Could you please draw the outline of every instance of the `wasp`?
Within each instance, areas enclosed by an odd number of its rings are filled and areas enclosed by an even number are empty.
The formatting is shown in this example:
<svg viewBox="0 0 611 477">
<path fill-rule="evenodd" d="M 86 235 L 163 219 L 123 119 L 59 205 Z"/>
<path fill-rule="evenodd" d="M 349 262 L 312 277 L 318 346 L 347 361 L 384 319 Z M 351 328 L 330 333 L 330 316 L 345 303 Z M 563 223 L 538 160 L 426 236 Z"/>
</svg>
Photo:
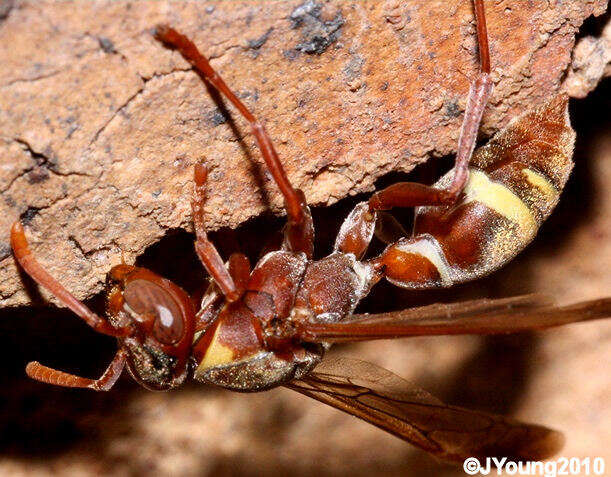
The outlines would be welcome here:
<svg viewBox="0 0 611 477">
<path fill-rule="evenodd" d="M 357 204 L 340 227 L 332 254 L 319 259 L 314 258 L 314 224 L 304 193 L 291 185 L 264 125 L 244 106 L 189 38 L 165 24 L 156 28 L 155 38 L 181 54 L 203 80 L 225 96 L 249 123 L 266 165 L 282 195 L 287 218 L 280 243 L 251 266 L 245 254 L 233 253 L 225 263 L 206 233 L 203 207 L 206 197 L 207 170 L 204 164 L 195 164 L 192 206 L 196 253 L 212 279 L 209 286 L 197 304 L 181 287 L 149 270 L 125 264 L 113 267 L 107 275 L 107 318 L 97 315 L 55 280 L 31 254 L 22 224 L 15 222 L 10 233 L 13 253 L 24 270 L 97 332 L 116 337 L 119 351 L 99 379 L 79 377 L 31 361 L 25 369 L 30 378 L 54 385 L 109 391 L 126 367 L 135 380 L 150 390 L 171 390 L 189 378 L 235 391 L 250 392 L 285 386 L 365 420 L 445 460 L 462 461 L 467 457 L 506 456 L 537 461 L 555 454 L 562 447 L 563 434 L 541 426 L 448 405 L 389 372 L 368 363 L 348 359 L 322 360 L 332 343 L 428 335 L 509 333 L 544 328 L 611 316 L 611 297 L 562 307 L 539 295 L 435 305 L 373 315 L 353 314 L 358 303 L 382 278 L 408 290 L 446 287 L 487 275 L 512 259 L 535 237 L 537 230 L 555 206 L 571 171 L 574 134 L 569 122 L 566 96 L 560 95 L 517 118 L 474 153 L 480 122 L 492 89 L 489 48 L 483 0 L 474 0 L 481 69 L 471 85 L 453 169 L 431 186 L 403 181 L 374 193 L 369 200 Z M 387 211 L 399 207 L 415 208 L 415 223 L 412 234 L 407 234 Z M 374 234 L 389 244 L 379 255 L 365 258 Z"/>
</svg>

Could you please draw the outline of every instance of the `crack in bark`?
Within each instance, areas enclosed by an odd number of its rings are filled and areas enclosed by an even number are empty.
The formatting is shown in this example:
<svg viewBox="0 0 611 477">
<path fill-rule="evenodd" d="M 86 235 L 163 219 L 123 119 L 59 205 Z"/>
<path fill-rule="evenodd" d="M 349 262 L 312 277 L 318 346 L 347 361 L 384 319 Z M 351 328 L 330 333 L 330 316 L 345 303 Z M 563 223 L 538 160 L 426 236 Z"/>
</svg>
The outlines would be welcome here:
<svg viewBox="0 0 611 477">
<path fill-rule="evenodd" d="M 17 180 L 32 172 L 38 168 L 42 168 L 52 174 L 62 177 L 76 176 L 87 177 L 92 177 L 91 175 L 81 172 L 76 171 L 62 172 L 57 169 L 57 162 L 53 160 L 43 153 L 34 150 L 29 142 L 22 138 L 12 138 L 12 140 L 20 145 L 24 151 L 28 153 L 28 154 L 34 162 L 34 165 L 26 168 L 10 181 L 6 187 L 0 191 L 0 192 L 5 193 L 9 191 Z"/>
<path fill-rule="evenodd" d="M 156 73 L 150 76 L 144 76 L 136 72 L 142 81 L 143 83 L 133 95 L 128 98 L 96 132 L 86 148 L 87 150 L 98 140 L 100 136 L 115 118 L 118 115 L 128 107 L 131 102 L 144 92 L 148 83 L 152 80 L 172 75 L 176 73 L 193 71 L 193 67 L 189 66 L 184 68 L 174 68 L 170 71 L 166 73 Z M 229 51 L 236 48 L 241 48 L 241 45 L 231 45 L 224 49 L 220 54 L 211 56 L 210 55 L 209 60 L 217 59 L 225 55 Z M 128 58 L 121 54 L 121 55 L 129 64 L 129 58 Z"/>
<path fill-rule="evenodd" d="M 5 88 L 10 87 L 16 84 L 23 83 L 31 83 L 56 76 L 68 70 L 68 68 L 57 70 L 48 73 L 33 77 L 29 78 L 20 78 L 14 79 L 4 84 L 0 85 L 0 88 Z"/>
<path fill-rule="evenodd" d="M 67 238 L 68 242 L 72 244 L 74 248 L 78 250 L 84 259 L 87 257 L 87 254 L 80 243 L 78 241 L 73 235 L 69 235 Z"/>
<path fill-rule="evenodd" d="M 109 119 L 98 129 L 89 142 L 86 149 L 89 149 L 95 143 L 96 143 L 100 136 L 115 118 L 123 111 L 128 108 L 131 102 L 132 102 L 145 91 L 147 84 L 154 79 L 160 78 L 180 72 L 192 71 L 190 67 L 185 69 L 174 69 L 168 73 L 156 74 L 149 77 L 139 76 L 143 83 L 134 94 L 127 98 L 125 102 L 118 108 L 115 111 Z"/>
</svg>

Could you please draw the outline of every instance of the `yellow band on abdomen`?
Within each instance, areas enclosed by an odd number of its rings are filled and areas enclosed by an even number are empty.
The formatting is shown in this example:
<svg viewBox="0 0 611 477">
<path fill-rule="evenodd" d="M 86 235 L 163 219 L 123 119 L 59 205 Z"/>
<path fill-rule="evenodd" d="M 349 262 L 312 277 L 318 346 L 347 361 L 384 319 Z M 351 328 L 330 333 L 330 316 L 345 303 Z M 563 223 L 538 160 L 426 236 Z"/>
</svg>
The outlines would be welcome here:
<svg viewBox="0 0 611 477">
<path fill-rule="evenodd" d="M 526 204 L 513 192 L 506 186 L 500 183 L 494 182 L 489 179 L 486 173 L 478 169 L 470 168 L 470 172 L 469 179 L 464 189 L 465 197 L 463 203 L 468 203 L 476 201 L 485 205 L 518 226 L 523 236 L 528 239 L 533 237 L 536 233 L 538 226 L 535 217 Z"/>
<path fill-rule="evenodd" d="M 521 170 L 526 176 L 527 180 L 530 184 L 538 189 L 547 197 L 553 198 L 560 194 L 552 183 L 543 175 L 528 168 L 525 168 Z"/>
</svg>

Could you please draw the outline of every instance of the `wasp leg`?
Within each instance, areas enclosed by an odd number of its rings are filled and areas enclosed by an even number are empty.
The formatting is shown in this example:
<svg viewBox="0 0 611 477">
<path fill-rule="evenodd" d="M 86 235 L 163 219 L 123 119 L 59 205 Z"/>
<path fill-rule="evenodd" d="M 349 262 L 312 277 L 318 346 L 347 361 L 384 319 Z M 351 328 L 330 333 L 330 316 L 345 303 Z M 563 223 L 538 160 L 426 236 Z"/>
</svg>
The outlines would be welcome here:
<svg viewBox="0 0 611 477">
<path fill-rule="evenodd" d="M 394 207 L 404 207 L 449 205 L 454 203 L 462 191 L 468 179 L 468 165 L 474 149 L 482 116 L 492 89 L 492 83 L 490 77 L 490 60 L 486 25 L 484 9 L 482 0 L 474 0 L 477 28 L 478 43 L 480 55 L 481 70 L 472 83 L 458 143 L 453 179 L 447 188 L 442 189 L 411 182 L 403 182 L 392 185 L 372 195 L 369 201 L 370 210 L 388 210 Z"/>
<path fill-rule="evenodd" d="M 96 380 L 81 377 L 44 366 L 37 362 L 30 362 L 26 367 L 26 372 L 29 377 L 35 380 L 49 384 L 73 388 L 86 388 L 98 391 L 107 391 L 112 388 L 120 376 L 124 367 L 126 361 L 127 353 L 124 348 L 120 348 L 106 370 L 100 378 Z"/>
<path fill-rule="evenodd" d="M 205 200 L 205 186 L 207 178 L 207 170 L 205 166 L 201 164 L 196 164 L 194 170 L 194 187 L 191 204 L 194 227 L 196 236 L 195 247 L 196 252 L 200 260 L 208 272 L 213 278 L 223 293 L 226 297 L 228 301 L 236 301 L 240 296 L 235 284 L 216 248 L 208 238 L 205 228 L 203 217 L 203 207 Z"/>
<path fill-rule="evenodd" d="M 353 253 L 360 260 L 366 251 L 374 232 L 376 224 L 376 213 L 370 211 L 366 202 L 360 202 L 355 207 L 344 221 L 337 236 L 334 249 L 346 253 Z"/>
<path fill-rule="evenodd" d="M 198 50 L 192 41 L 169 26 L 161 25 L 157 27 L 155 37 L 169 47 L 177 49 L 205 81 L 227 97 L 249 123 L 253 134 L 267 166 L 283 197 L 288 219 L 287 228 L 285 232 L 285 242 L 289 249 L 296 252 L 303 252 L 311 258 L 313 251 L 313 225 L 310 213 L 302 191 L 293 188 L 279 159 L 272 142 L 263 125 L 235 95 L 212 67 L 209 62 Z"/>
<path fill-rule="evenodd" d="M 229 257 L 228 264 L 229 273 L 233 279 L 239 293 L 242 294 L 247 286 L 251 271 L 250 267 L 250 263 L 246 255 L 239 253 L 234 253 Z"/>
</svg>

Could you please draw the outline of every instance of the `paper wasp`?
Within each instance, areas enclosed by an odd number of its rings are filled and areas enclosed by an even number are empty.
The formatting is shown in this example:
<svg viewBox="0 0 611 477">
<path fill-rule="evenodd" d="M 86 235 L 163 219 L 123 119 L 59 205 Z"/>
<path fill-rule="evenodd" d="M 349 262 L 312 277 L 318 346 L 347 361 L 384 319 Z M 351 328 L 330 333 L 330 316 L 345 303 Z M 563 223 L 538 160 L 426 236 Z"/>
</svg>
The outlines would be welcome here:
<svg viewBox="0 0 611 477">
<path fill-rule="evenodd" d="M 248 121 L 268 169 L 284 198 L 287 220 L 282 242 L 276 250 L 264 254 L 252 269 L 245 255 L 234 252 L 225 263 L 207 236 L 203 216 L 207 170 L 201 163 L 195 166 L 192 205 L 196 252 L 213 281 L 197 305 L 182 288 L 146 269 L 123 264 L 111 268 L 107 280 L 107 319 L 98 316 L 49 275 L 31 254 L 21 223 L 14 223 L 11 233 L 12 250 L 23 269 L 95 330 L 117 338 L 120 347 L 105 373 L 97 380 L 72 375 L 32 362 L 25 369 L 31 378 L 61 386 L 110 390 L 126 366 L 133 378 L 149 390 L 169 390 L 182 384 L 188 377 L 236 391 L 260 391 L 282 385 L 361 418 L 447 461 L 494 455 L 538 461 L 559 451 L 563 436 L 556 431 L 494 415 L 445 405 L 429 394 L 374 365 L 346 359 L 321 361 L 331 343 L 412 336 L 454 334 L 497 334 L 552 327 L 611 315 L 611 298 L 558 307 L 541 297 L 529 296 L 438 305 L 375 315 L 353 315 L 357 304 L 381 278 L 404 288 L 419 289 L 443 287 L 484 276 L 508 262 L 533 239 L 540 225 L 555 206 L 572 167 L 573 132 L 568 121 L 566 96 L 558 96 L 513 121 L 486 145 L 474 153 L 477 132 L 492 86 L 483 0 L 474 0 L 481 71 L 473 82 L 466 109 L 454 168 L 432 187 L 407 181 L 385 188 L 355 207 L 340 229 L 332 254 L 315 260 L 313 247 L 314 225 L 304 194 L 292 186 L 264 127 L 229 88 L 188 38 L 166 25 L 156 28 L 156 39 L 181 53 L 207 83 L 224 95 Z M 402 230 L 385 211 L 396 207 L 416 207 L 414 233 L 397 232 Z M 389 244 L 379 256 L 364 258 L 374 234 Z"/>
</svg>

